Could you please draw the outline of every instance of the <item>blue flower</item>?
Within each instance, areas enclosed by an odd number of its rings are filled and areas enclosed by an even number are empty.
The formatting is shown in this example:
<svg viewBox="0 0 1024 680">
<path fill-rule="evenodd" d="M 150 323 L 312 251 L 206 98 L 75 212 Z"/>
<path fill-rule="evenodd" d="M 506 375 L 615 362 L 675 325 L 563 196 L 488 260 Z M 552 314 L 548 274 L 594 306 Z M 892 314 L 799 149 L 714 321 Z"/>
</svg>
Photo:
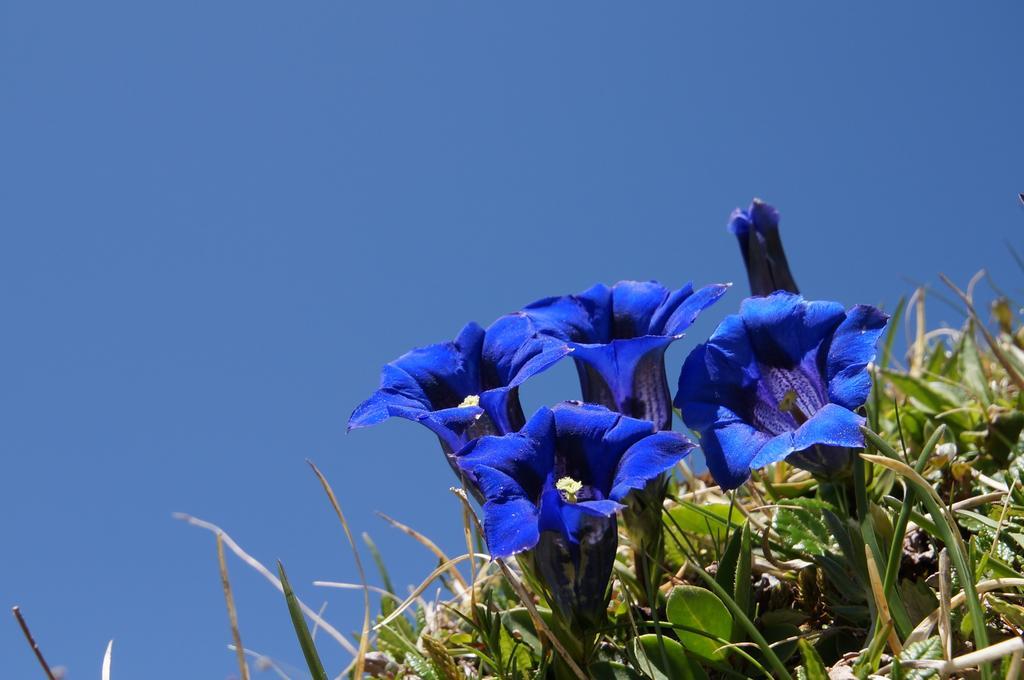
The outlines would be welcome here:
<svg viewBox="0 0 1024 680">
<path fill-rule="evenodd" d="M 682 366 L 676 402 L 688 427 L 701 434 L 701 444 L 714 479 L 725 489 L 736 488 L 748 478 L 750 471 L 784 459 L 815 474 L 828 477 L 842 475 L 849 461 L 848 447 L 863 447 L 862 417 L 853 411 L 865 403 L 872 384 L 866 365 L 874 359 L 876 342 L 889 317 L 874 307 L 859 304 L 847 312 L 836 302 L 809 302 L 797 295 L 781 292 L 765 297 L 749 298 L 742 303 L 740 314 L 727 317 L 707 342 L 694 349 Z"/>
<path fill-rule="evenodd" d="M 755 198 L 747 210 L 737 209 L 732 213 L 728 227 L 738 240 L 748 275 L 752 295 L 763 296 L 779 290 L 795 293 L 800 293 L 790 271 L 779 233 L 779 214 L 777 209 Z"/>
<path fill-rule="evenodd" d="M 672 416 L 670 393 L 664 366 L 664 352 L 694 321 L 701 311 L 719 299 L 727 291 L 728 285 L 709 285 L 695 292 L 690 284 L 674 292 L 655 282 L 621 281 L 612 287 L 598 284 L 580 294 L 548 298 L 533 303 L 522 310 L 521 316 L 531 319 L 538 332 L 565 340 L 570 348 L 577 367 L 584 401 L 602 405 L 629 416 L 651 421 L 660 429 L 670 429 Z"/>
<path fill-rule="evenodd" d="M 682 433 L 656 431 L 650 422 L 627 417 L 597 405 L 566 402 L 549 409 L 541 408 L 519 432 L 500 437 L 486 436 L 472 442 L 458 454 L 459 466 L 476 477 L 486 501 L 483 506 L 485 539 L 493 558 L 505 558 L 529 551 L 531 570 L 564 618 L 585 629 L 603 622 L 609 581 L 617 546 L 615 514 L 633 490 L 641 489 L 668 470 L 695 447 Z"/>
<path fill-rule="evenodd" d="M 525 422 L 518 395 L 518 387 L 529 377 L 549 367 L 571 350 L 564 343 L 545 336 L 535 337 L 537 333 L 526 319 L 506 315 L 486 330 L 474 323 L 467 324 L 453 341 L 414 349 L 383 367 L 378 391 L 354 410 L 347 425 L 350 430 L 375 424 L 391 417 L 400 417 L 422 423 L 437 435 L 453 469 L 458 473 L 453 454 L 474 438 L 486 434 L 501 434 L 518 430 Z"/>
</svg>

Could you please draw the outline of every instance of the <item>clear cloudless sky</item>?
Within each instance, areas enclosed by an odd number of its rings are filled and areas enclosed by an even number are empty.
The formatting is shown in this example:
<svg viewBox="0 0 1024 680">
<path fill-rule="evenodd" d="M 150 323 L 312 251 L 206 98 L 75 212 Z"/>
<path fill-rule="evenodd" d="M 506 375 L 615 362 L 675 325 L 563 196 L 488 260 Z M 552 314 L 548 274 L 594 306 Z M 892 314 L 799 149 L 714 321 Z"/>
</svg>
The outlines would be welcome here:
<svg viewBox="0 0 1024 680">
<path fill-rule="evenodd" d="M 48 659 L 76 678 L 97 678 L 104 646 L 114 638 L 114 678 L 225 678 L 237 676 L 211 534 L 171 518 L 182 510 L 219 524 L 262 562 L 283 559 L 300 595 L 346 631 L 359 626 L 361 595 L 315 588 L 312 580 L 357 580 L 345 539 L 305 459 L 320 464 L 356 531 L 372 532 L 401 587 L 419 582 L 435 564 L 429 553 L 373 515 L 379 509 L 432 536 L 452 554 L 462 550 L 460 511 L 435 439 L 424 429 L 401 421 L 345 435 L 347 414 L 376 387 L 380 365 L 416 346 L 448 339 L 469 319 L 484 323 L 537 298 L 625 278 L 738 284 L 668 356 L 673 380 L 684 353 L 737 305 L 747 289 L 738 249 L 724 227 L 731 209 L 758 195 L 782 209 L 784 237 L 798 282 L 811 297 L 892 305 L 918 281 L 936 283 L 940 271 L 963 283 L 982 266 L 1009 290 L 1023 288 L 1006 242 L 1023 246 L 1022 94 L 1024 5 L 1014 1 L 984 3 L 319 1 L 51 2 L 0 0 L 0 602 L 21 605 Z M 281 597 L 247 566 L 229 559 L 244 644 L 295 669 L 302 664 Z M 0 677 L 37 678 L 39 671 L 12 618 L 0 623 Z M 526 388 L 528 405 L 578 395 L 567 365 Z M 320 633 L 328 666 L 339 671 L 347 657 Z M 936 322 L 956 313 L 938 304 Z"/>
</svg>

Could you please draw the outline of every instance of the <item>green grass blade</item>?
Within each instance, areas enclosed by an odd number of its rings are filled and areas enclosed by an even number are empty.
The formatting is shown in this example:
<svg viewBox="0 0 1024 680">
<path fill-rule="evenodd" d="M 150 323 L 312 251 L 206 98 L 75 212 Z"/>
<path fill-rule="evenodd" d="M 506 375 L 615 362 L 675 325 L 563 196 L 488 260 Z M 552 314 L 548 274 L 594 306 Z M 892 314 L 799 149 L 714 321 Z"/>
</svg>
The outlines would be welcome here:
<svg viewBox="0 0 1024 680">
<path fill-rule="evenodd" d="M 977 649 L 988 647 L 987 632 L 985 626 L 984 614 L 975 584 L 974 573 L 970 566 L 968 553 L 954 520 L 944 508 L 941 499 L 925 479 L 912 468 L 899 460 L 885 457 L 862 454 L 864 459 L 894 470 L 905 477 L 908 483 L 914 485 L 922 502 L 932 517 L 938 532 L 938 538 L 946 545 L 961 582 L 964 591 Z M 865 431 L 866 436 L 883 451 L 893 451 L 876 433 Z M 985 663 L 980 666 L 982 680 L 992 680 L 990 665 Z"/>
<path fill-rule="evenodd" d="M 396 592 L 383 559 L 375 543 L 367 532 L 363 532 L 362 538 L 369 551 L 381 577 L 385 590 L 391 593 Z"/>
<path fill-rule="evenodd" d="M 894 528 L 893 540 L 888 557 L 883 581 L 884 591 L 888 595 L 895 584 L 898 573 L 904 537 L 909 522 L 914 501 L 914 492 L 912 487 L 907 483 L 905 497 Z M 930 437 L 923 448 L 915 464 L 914 469 L 918 474 L 922 473 L 935 448 L 946 431 L 946 425 L 940 425 Z"/>
<path fill-rule="evenodd" d="M 290 616 L 301 648 L 308 667 L 314 680 L 329 680 L 327 676 L 305 621 L 304 616 L 288 580 L 282 563 L 278 561 L 278 571 Z"/>
</svg>

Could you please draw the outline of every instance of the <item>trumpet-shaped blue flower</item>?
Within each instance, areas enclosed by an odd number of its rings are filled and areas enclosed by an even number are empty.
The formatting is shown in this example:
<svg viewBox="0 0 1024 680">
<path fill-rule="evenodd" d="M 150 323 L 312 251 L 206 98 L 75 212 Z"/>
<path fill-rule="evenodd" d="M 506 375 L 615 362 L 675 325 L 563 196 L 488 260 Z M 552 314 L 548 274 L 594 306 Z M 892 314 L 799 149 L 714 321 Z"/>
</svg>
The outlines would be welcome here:
<svg viewBox="0 0 1024 680">
<path fill-rule="evenodd" d="M 537 331 L 566 341 L 577 366 L 584 401 L 599 404 L 633 417 L 651 421 L 660 429 L 671 429 L 671 397 L 664 366 L 664 352 L 694 321 L 701 311 L 719 299 L 727 291 L 728 285 L 714 284 L 694 291 L 691 285 L 672 291 L 655 282 L 622 281 L 611 287 L 599 284 L 579 294 L 542 299 L 524 308 L 520 315 L 531 319 Z"/>
<path fill-rule="evenodd" d="M 375 424 L 391 417 L 400 417 L 422 423 L 437 435 L 454 469 L 459 472 L 452 457 L 466 443 L 483 434 L 499 434 L 517 431 L 526 421 L 518 398 L 518 387 L 529 377 L 549 367 L 571 350 L 564 343 L 545 336 L 539 336 L 527 319 L 506 315 L 486 330 L 474 323 L 467 324 L 453 341 L 415 349 L 383 367 L 378 390 L 354 410 L 347 425 L 350 430 Z"/>
<path fill-rule="evenodd" d="M 790 270 L 779 233 L 779 214 L 777 209 L 755 198 L 747 210 L 737 209 L 732 213 L 728 227 L 731 232 L 737 237 L 747 271 L 752 295 L 763 296 L 779 290 L 794 293 L 799 292 Z"/>
<path fill-rule="evenodd" d="M 597 405 L 566 402 L 549 409 L 541 408 L 519 432 L 500 437 L 487 435 L 472 442 L 458 454 L 459 465 L 476 478 L 486 501 L 483 506 L 485 535 L 492 557 L 505 558 L 529 550 L 533 572 L 565 619 L 586 629 L 603 621 L 607 587 L 614 561 L 617 543 L 615 515 L 631 491 L 643 488 L 688 454 L 694 446 L 684 435 L 674 432 L 656 432 L 651 422 L 627 417 Z"/>
<path fill-rule="evenodd" d="M 817 475 L 834 476 L 841 474 L 850 461 L 848 447 L 863 447 L 862 417 L 853 411 L 865 403 L 872 384 L 866 365 L 874 359 L 876 342 L 889 317 L 874 307 L 859 304 L 847 312 L 836 302 L 809 302 L 794 294 L 779 292 L 766 297 L 749 298 L 742 303 L 740 313 L 726 318 L 707 342 L 694 349 L 683 364 L 675 402 L 688 426 L 700 434 L 709 469 L 722 488 L 736 488 L 748 478 L 750 471 L 784 459 Z"/>
</svg>

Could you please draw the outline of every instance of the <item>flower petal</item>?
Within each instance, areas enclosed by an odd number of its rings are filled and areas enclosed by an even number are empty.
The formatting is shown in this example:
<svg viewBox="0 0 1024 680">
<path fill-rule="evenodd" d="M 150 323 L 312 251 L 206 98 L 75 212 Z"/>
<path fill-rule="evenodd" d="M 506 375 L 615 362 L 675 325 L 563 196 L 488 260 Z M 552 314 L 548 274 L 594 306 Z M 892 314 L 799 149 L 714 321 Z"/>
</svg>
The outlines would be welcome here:
<svg viewBox="0 0 1024 680">
<path fill-rule="evenodd" d="M 744 300 L 740 313 L 756 357 L 762 363 L 781 368 L 794 368 L 809 351 L 819 346 L 845 317 L 845 310 L 836 302 L 818 301 L 808 302 L 798 295 L 784 292 L 777 292 L 765 297 L 755 297 Z"/>
<path fill-rule="evenodd" d="M 655 314 L 670 296 L 669 290 L 655 281 L 619 281 L 612 289 L 612 310 L 613 314 L 612 337 L 605 340 L 634 338 L 640 336 L 650 335 L 651 322 Z M 682 289 L 688 297 L 692 292 L 692 287 L 688 285 Z"/>
<path fill-rule="evenodd" d="M 671 426 L 671 398 L 664 372 L 663 352 L 676 338 L 672 336 L 643 336 L 629 339 L 617 339 L 605 344 L 570 344 L 573 349 L 573 358 L 598 374 L 600 381 L 593 380 L 581 370 L 581 386 L 584 400 L 603 405 L 630 416 L 653 421 L 660 427 Z"/>
<path fill-rule="evenodd" d="M 487 328 L 482 348 L 481 372 L 483 383 L 487 388 L 515 387 L 556 363 L 572 351 L 565 341 L 543 333 L 543 329 L 535 318 L 523 312 L 502 316 Z"/>
<path fill-rule="evenodd" d="M 693 289 L 688 285 L 674 292 L 655 316 L 648 332 L 653 335 L 671 335 L 676 336 L 681 334 L 691 326 L 702 311 L 716 302 L 728 291 L 730 284 L 712 284 L 701 288 L 691 294 L 687 294 L 677 305 L 672 304 L 674 297 Z"/>
<path fill-rule="evenodd" d="M 830 400 L 851 410 L 864 404 L 870 391 L 871 381 L 866 368 L 875 356 L 877 341 L 888 320 L 888 316 L 875 307 L 864 305 L 858 305 L 852 308 L 835 332 L 828 350 L 826 362 L 826 372 Z"/>
<path fill-rule="evenodd" d="M 553 470 L 554 452 L 554 416 L 551 410 L 542 407 L 530 420 L 519 433 L 496 436 L 484 436 L 470 442 L 457 453 L 459 467 L 475 475 L 481 466 L 499 471 L 517 481 L 530 498 L 538 498 L 545 482 Z M 488 497 L 487 491 L 482 488 L 484 496 Z"/>
<path fill-rule="evenodd" d="M 636 442 L 654 433 L 654 425 L 650 422 L 628 417 L 600 406 L 575 402 L 564 402 L 553 407 L 556 424 L 559 452 L 567 467 L 565 473 L 574 478 L 586 480 L 595 488 L 606 494 L 610 491 L 614 473 L 623 454 Z"/>
<path fill-rule="evenodd" d="M 515 480 L 499 470 L 480 465 L 474 472 L 487 500 L 483 507 L 485 536 L 488 548 L 493 558 L 506 558 L 517 553 L 533 548 L 539 540 L 538 509 Z"/>
<path fill-rule="evenodd" d="M 607 499 L 599 500 L 582 501 L 575 504 L 576 508 L 585 513 L 600 517 L 610 517 L 614 516 L 616 512 L 623 509 L 623 505 L 613 500 Z"/>
<path fill-rule="evenodd" d="M 794 450 L 802 450 L 818 444 L 841 447 L 864 447 L 864 439 L 860 428 L 865 422 L 864 418 L 850 410 L 836 404 L 825 405 L 806 422 L 799 427 L 794 434 Z"/>
<path fill-rule="evenodd" d="M 685 457 L 695 448 L 695 444 L 679 432 L 663 431 L 642 439 L 630 447 L 622 457 L 615 472 L 611 492 L 608 497 L 621 502 L 631 490 L 644 488 L 648 482 L 668 470 Z"/>
<path fill-rule="evenodd" d="M 704 453 L 706 462 L 716 482 L 725 490 L 737 488 L 746 481 L 750 474 L 750 463 L 754 455 L 767 440 L 767 436 L 741 421 L 706 431 L 701 438 L 701 447 Z"/>
<path fill-rule="evenodd" d="M 719 411 L 723 407 L 734 413 L 746 412 L 750 409 L 752 397 L 750 388 L 760 376 L 742 319 L 739 315 L 731 315 L 725 319 L 707 342 L 698 346 L 687 356 L 680 373 L 677 393 L 674 403 L 681 410 L 683 418 L 688 427 L 695 430 L 703 430 L 710 427 L 719 420 Z"/>
<path fill-rule="evenodd" d="M 519 313 L 529 318 L 538 332 L 566 341 L 583 342 L 596 342 L 610 333 L 610 318 L 608 311 L 610 304 L 610 290 L 605 286 L 597 285 L 580 295 L 570 295 L 545 298 L 529 304 Z"/>
</svg>

